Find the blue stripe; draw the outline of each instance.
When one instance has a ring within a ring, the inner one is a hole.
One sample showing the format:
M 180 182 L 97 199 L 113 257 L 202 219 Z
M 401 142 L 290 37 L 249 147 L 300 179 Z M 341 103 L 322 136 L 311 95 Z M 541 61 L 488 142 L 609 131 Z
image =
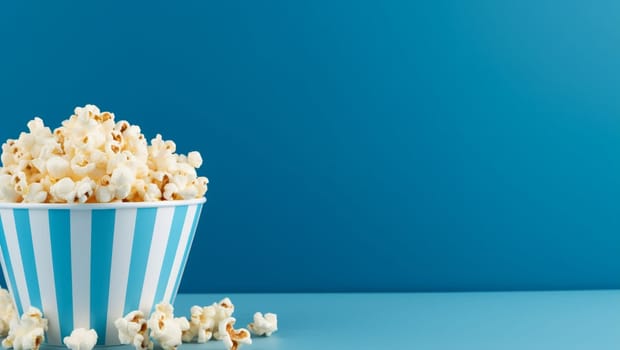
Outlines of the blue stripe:
M 177 206 L 175 210 L 164 258 L 156 292 L 154 302 L 154 306 L 162 301 L 169 279 L 182 231 L 188 208 L 188 206 Z
M 25 277 L 31 305 L 36 307 L 42 310 L 41 296 L 37 270 L 36 267 L 29 213 L 29 209 L 15 209 L 13 211 L 16 229 L 19 247 L 21 254 Z
M 14 293 L 14 297 L 17 309 L 18 315 L 21 315 L 24 311 L 22 305 L 20 296 L 18 291 L 14 273 L 8 248 L 4 229 L 2 221 L 0 217 L 0 244 L 5 262 L 7 272 L 9 276 L 7 276 L 11 284 L 12 290 Z
M 187 261 L 189 252 L 191 248 L 195 234 L 196 230 L 197 223 L 200 216 L 203 205 L 198 203 L 193 221 L 189 239 L 186 246 L 183 257 L 180 270 L 179 270 L 174 287 L 172 291 L 172 299 L 169 303 L 174 304 L 174 300 L 178 291 L 179 285 L 181 281 L 181 277 L 183 274 Z
M 110 210 L 93 210 L 91 224 L 91 258 L 91 271 L 90 326 L 98 333 L 98 344 L 104 345 L 106 337 L 106 328 L 109 292 L 114 231 L 115 216 L 116 210 L 112 209 Z
M 62 209 L 53 209 L 48 211 L 52 259 L 54 275 L 54 280 L 58 311 L 60 325 L 61 339 L 65 336 L 69 336 L 73 329 L 73 308 L 72 285 L 71 250 L 70 210 Z
M 153 235 L 157 209 L 155 208 L 138 208 L 137 212 L 133 238 L 131 259 L 126 292 L 126 296 L 123 315 L 139 308 L 140 299 L 144 282 L 151 243 Z

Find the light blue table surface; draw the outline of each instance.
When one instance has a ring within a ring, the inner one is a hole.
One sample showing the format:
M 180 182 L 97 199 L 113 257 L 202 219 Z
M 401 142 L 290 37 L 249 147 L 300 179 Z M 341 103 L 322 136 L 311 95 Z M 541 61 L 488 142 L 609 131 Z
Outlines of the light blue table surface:
M 244 348 L 258 350 L 280 349 L 301 350 L 335 349 L 521 349 L 620 349 L 620 291 L 573 291 L 569 292 L 504 292 L 454 293 L 368 294 L 229 294 L 236 308 L 237 326 L 247 324 L 255 311 L 278 313 L 279 331 L 269 338 L 254 338 L 254 344 Z M 223 295 L 184 294 L 177 296 L 175 314 L 188 309 L 195 304 L 209 304 Z M 188 349 L 226 349 L 220 341 L 211 343 L 182 345 Z
M 521 292 L 358 294 L 228 294 L 235 305 L 236 327 L 246 327 L 255 311 L 278 313 L 279 329 L 271 338 L 253 337 L 253 345 L 245 345 L 243 349 L 256 350 L 386 349 L 469 349 L 482 350 L 515 349 L 546 349 L 620 349 L 620 291 L 573 291 L 569 292 Z M 175 300 L 175 316 L 188 315 L 191 305 L 206 305 L 221 299 L 225 295 L 205 294 L 181 294 Z M 182 344 L 181 350 L 226 349 L 221 341 L 211 341 L 206 344 Z M 115 346 L 107 349 L 132 350 L 131 346 Z

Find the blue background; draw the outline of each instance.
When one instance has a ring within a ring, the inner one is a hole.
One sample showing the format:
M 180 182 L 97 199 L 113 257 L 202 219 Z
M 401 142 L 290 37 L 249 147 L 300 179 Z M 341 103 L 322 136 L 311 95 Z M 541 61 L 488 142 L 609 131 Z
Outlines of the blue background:
M 185 292 L 494 290 L 620 288 L 620 100 L 620 3 L 613 1 L 584 2 L 572 1 L 419 1 L 318 1 L 80 2 L 0 3 L 0 73 L 1 139 L 17 136 L 29 119 L 38 114 L 53 127 L 71 114 L 74 106 L 93 103 L 141 126 L 149 138 L 160 132 L 177 142 L 179 151 L 201 150 L 206 162 L 201 172 L 211 178 L 208 200 L 181 289 Z

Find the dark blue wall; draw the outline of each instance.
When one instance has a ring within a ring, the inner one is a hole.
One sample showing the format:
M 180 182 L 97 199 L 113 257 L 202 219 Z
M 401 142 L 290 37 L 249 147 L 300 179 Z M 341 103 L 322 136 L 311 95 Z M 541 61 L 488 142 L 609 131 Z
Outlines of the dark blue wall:
M 149 137 L 158 132 L 177 141 L 180 151 L 201 150 L 206 162 L 202 172 L 211 179 L 208 201 L 182 286 L 183 292 L 292 291 L 371 291 L 620 288 L 620 3 L 613 1 L 584 2 L 576 1 L 318 1 L 305 1 L 53 2 L 0 3 L 0 139 L 17 136 L 28 119 L 38 114 L 53 126 L 70 115 L 74 106 L 93 103 L 141 126 Z

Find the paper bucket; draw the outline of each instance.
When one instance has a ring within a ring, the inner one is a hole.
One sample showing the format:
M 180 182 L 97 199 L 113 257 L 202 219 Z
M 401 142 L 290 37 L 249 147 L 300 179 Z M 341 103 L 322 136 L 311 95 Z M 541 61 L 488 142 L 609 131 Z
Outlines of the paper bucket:
M 62 345 L 62 339 L 77 328 L 95 329 L 98 335 L 98 345 L 119 345 L 118 334 L 112 322 L 130 311 L 139 309 L 148 314 L 156 303 L 163 301 L 174 302 L 205 198 L 195 200 L 128 203 L 88 204 L 46 204 L 0 203 L 0 256 L 3 272 L 19 314 L 31 306 L 41 309 L 49 324 L 46 341 L 50 345 Z

